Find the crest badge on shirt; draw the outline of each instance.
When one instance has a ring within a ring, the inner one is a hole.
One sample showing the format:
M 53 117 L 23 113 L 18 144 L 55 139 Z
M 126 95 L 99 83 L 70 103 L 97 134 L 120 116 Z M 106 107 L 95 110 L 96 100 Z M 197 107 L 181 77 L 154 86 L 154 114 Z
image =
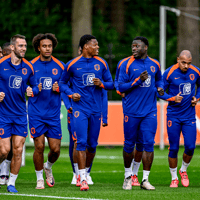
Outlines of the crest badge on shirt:
M 192 82 L 195 78 L 195 75 L 193 74 L 190 74 L 189 76 L 191 81 L 192 79 Z
M 99 64 L 95 64 L 94 67 L 95 70 L 98 71 L 100 70 L 100 65 Z
M 150 68 L 153 73 L 155 72 L 155 68 L 156 67 L 152 66 Z
M 27 69 L 25 68 L 22 69 L 22 74 L 25 75 L 27 74 Z
M 57 75 L 58 73 L 58 69 L 54 68 L 53 70 L 52 68 L 52 73 L 53 75 Z

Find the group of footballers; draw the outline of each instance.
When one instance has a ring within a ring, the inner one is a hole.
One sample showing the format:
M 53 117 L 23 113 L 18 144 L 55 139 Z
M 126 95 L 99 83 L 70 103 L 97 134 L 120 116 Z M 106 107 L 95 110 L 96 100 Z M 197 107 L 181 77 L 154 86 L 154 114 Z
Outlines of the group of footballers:
M 96 152 L 102 117 L 103 121 L 102 126 L 107 126 L 107 112 L 108 102 L 106 90 L 111 90 L 115 87 L 118 94 L 122 96 L 122 102 L 124 117 L 124 143 L 123 154 L 125 174 L 123 189 L 131 190 L 133 186 L 139 186 L 143 189 L 155 191 L 155 187 L 151 185 L 148 179 L 154 156 L 154 139 L 157 127 L 157 97 L 169 101 L 167 112 L 167 128 L 170 146 L 168 155 L 170 171 L 172 176 L 170 187 L 178 187 L 177 164 L 177 156 L 179 148 L 180 133 L 183 132 L 185 149 L 180 173 L 182 186 L 189 187 L 189 182 L 187 170 L 194 152 L 196 139 L 196 130 L 195 107 L 200 97 L 200 69 L 192 64 L 192 54 L 187 50 L 183 50 L 177 59 L 177 63 L 166 70 L 162 76 L 159 62 L 147 55 L 149 44 L 147 38 L 141 36 L 134 38 L 131 46 L 132 50 L 132 55 L 121 60 L 117 67 L 115 81 L 113 82 L 107 62 L 99 56 L 99 46 L 96 37 L 92 35 L 84 35 L 80 38 L 79 47 L 79 56 L 71 60 L 66 64 L 52 56 L 53 49 L 57 46 L 58 41 L 53 33 L 37 34 L 32 41 L 33 47 L 38 56 L 29 62 L 24 58 L 27 48 L 26 37 L 18 34 L 13 36 L 10 41 L 9 48 L 11 52 L 0 59 L 0 163 L 6 163 L 2 169 L 10 173 L 9 177 L 4 173 L 1 179 L 7 183 L 7 192 L 18 192 L 15 185 L 21 164 L 23 147 L 27 133 L 27 121 L 29 121 L 29 129 L 34 141 L 35 148 L 33 158 L 37 180 L 36 189 L 45 189 L 43 174 L 45 171 L 46 182 L 49 187 L 53 187 L 55 183 L 52 171 L 52 166 L 59 157 L 62 134 L 60 118 L 61 97 L 68 111 L 68 127 L 70 135 L 70 141 L 69 152 L 74 174 L 72 183 L 79 187 L 81 191 L 89 191 L 89 184 L 93 184 L 90 174 L 91 168 Z M 143 164 L 143 176 L 141 185 L 138 181 L 138 172 L 141 160 Z M 47 160 L 44 164 L 45 136 L 48 141 L 49 151 Z M 26 105 L 26 94 L 28 98 L 28 109 Z

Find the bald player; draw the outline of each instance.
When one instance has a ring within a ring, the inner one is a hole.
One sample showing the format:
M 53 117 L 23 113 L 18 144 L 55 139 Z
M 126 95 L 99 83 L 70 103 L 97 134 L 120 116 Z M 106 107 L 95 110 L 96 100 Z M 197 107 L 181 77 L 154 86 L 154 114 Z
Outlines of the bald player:
M 167 109 L 167 128 L 169 143 L 169 151 L 168 158 L 171 176 L 172 176 L 172 181 L 170 185 L 173 188 L 178 187 L 179 183 L 177 173 L 177 158 L 179 147 L 180 134 L 181 130 L 184 138 L 184 149 L 182 165 L 179 171 L 181 178 L 181 182 L 184 187 L 189 187 L 189 181 L 187 173 L 187 169 L 193 156 L 195 147 L 197 130 L 196 129 L 195 107 L 200 97 L 200 69 L 192 64 L 192 56 L 189 50 L 183 50 L 177 59 L 177 63 L 168 68 L 163 74 L 164 88 L 165 92 L 168 88 L 168 94 L 165 93 L 163 96 L 158 96 L 163 99 L 169 101 Z M 197 88 L 195 89 L 196 84 Z

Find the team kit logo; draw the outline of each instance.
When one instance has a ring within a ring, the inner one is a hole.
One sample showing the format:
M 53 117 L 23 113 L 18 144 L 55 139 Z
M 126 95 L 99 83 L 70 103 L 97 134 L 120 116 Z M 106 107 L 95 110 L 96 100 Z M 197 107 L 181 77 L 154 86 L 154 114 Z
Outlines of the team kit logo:
M 139 86 L 141 87 L 150 87 L 151 85 L 151 76 L 152 75 L 148 74 L 148 78 L 142 83 L 143 84 Z
M 44 90 L 48 90 L 52 89 L 52 78 L 50 77 L 41 77 L 40 79 L 40 83 L 42 83 L 42 89 Z
M 9 78 L 9 86 L 10 88 L 19 89 L 21 86 L 22 81 L 22 77 L 20 76 L 15 75 L 11 75 Z
M 181 83 L 179 86 L 179 92 L 181 92 L 181 95 L 189 95 L 191 92 L 191 84 L 189 83 Z
M 83 85 L 87 86 L 91 86 L 94 85 L 93 80 L 94 77 L 95 79 L 95 74 L 93 73 L 87 73 L 82 75 Z

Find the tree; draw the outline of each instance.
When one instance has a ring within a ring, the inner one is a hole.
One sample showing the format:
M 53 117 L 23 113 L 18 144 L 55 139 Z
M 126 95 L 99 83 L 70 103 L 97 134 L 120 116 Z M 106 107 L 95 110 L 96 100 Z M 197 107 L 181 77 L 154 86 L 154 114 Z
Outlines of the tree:
M 178 19 L 178 40 L 177 47 L 178 45 L 177 51 L 178 49 L 178 55 L 182 50 L 186 49 L 191 51 L 193 58 L 193 64 L 197 66 L 199 66 L 199 21 L 182 15 L 180 15 L 180 16 Z M 193 15 L 199 16 L 199 0 L 189 0 L 191 1 L 185 0 L 177 0 L 177 4 L 178 8 L 179 9 L 184 12 L 186 12 Z
M 92 32 L 92 0 L 73 0 L 72 5 L 72 39 L 73 53 L 73 57 L 76 57 L 77 55 L 79 41 L 81 36 L 85 34 L 91 34 Z

